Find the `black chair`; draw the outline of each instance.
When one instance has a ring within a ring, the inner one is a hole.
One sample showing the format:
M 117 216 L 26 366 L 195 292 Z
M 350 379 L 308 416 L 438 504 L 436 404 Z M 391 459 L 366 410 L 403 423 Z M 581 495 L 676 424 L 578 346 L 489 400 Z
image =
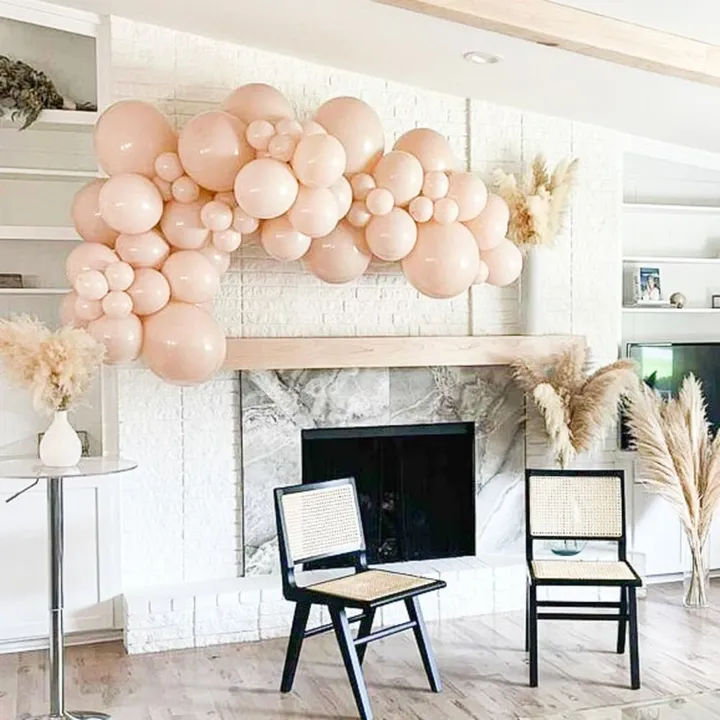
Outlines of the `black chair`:
M 441 692 L 442 686 L 417 596 L 445 587 L 446 583 L 418 576 L 368 569 L 366 549 L 354 479 L 349 478 L 275 489 L 275 504 L 284 598 L 296 604 L 282 678 L 281 692 L 291 692 L 304 639 L 331 630 L 335 632 L 361 719 L 371 720 L 372 712 L 366 685 L 361 668 L 367 644 L 405 630 L 413 630 L 431 687 L 434 692 Z M 296 584 L 295 568 L 302 563 L 340 557 L 346 559 L 356 572 L 344 577 L 301 587 Z M 404 601 L 409 617 L 408 621 L 372 632 L 373 621 L 377 608 L 399 601 Z M 308 630 L 306 626 L 312 604 L 327 606 L 333 623 Z M 360 622 L 357 636 L 353 638 L 349 624 Z M 349 619 L 346 608 L 360 609 L 361 613 Z
M 528 568 L 528 583 L 526 617 L 526 649 L 529 653 L 529 671 L 530 687 L 538 686 L 538 620 L 568 620 L 613 621 L 618 623 L 617 653 L 624 654 L 629 624 L 631 680 L 632 689 L 640 689 L 640 675 L 636 589 L 643 584 L 639 576 L 627 560 L 626 515 L 623 472 L 614 470 L 601 471 L 585 470 L 568 471 L 526 470 L 526 553 Z M 536 560 L 534 554 L 534 540 L 611 541 L 617 543 L 617 561 L 588 561 L 545 559 Z M 620 595 L 619 602 L 537 600 L 537 589 L 542 586 L 569 586 L 618 587 Z M 560 612 L 559 608 L 613 610 L 618 612 Z M 553 608 L 552 612 L 538 612 L 538 608 Z

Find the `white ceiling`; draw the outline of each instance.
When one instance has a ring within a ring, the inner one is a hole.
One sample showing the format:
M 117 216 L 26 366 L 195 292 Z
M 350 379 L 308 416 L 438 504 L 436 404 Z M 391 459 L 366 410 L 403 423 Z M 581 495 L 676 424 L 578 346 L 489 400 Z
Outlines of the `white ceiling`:
M 213 0 L 212 4 L 188 0 L 64 0 L 57 3 L 117 15 L 253 46 L 325 64 L 392 79 L 453 94 L 477 98 L 610 127 L 629 133 L 720 153 L 720 89 L 648 73 L 381 5 L 368 0 Z M 563 0 L 565 4 L 720 43 L 720 4 L 713 0 Z M 492 66 L 470 65 L 461 56 L 470 49 L 501 55 L 505 61 Z

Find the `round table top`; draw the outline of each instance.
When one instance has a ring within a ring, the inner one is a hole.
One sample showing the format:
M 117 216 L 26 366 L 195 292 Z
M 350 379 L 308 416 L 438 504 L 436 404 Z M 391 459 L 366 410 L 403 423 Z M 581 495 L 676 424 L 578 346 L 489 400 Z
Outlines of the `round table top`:
M 45 466 L 37 457 L 29 457 L 25 458 L 16 458 L 0 459 L 0 478 L 13 479 L 23 479 L 77 477 L 107 475 L 129 471 L 138 467 L 135 462 L 119 458 L 109 457 L 83 457 L 76 466 L 60 468 Z

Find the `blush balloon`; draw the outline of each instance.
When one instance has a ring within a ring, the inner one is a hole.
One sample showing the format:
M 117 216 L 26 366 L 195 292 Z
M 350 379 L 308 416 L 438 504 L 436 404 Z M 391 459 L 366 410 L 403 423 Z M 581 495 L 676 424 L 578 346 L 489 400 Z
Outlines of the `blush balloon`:
M 217 272 L 219 276 L 223 275 L 229 269 L 231 260 L 230 254 L 217 249 L 213 244 L 200 249 L 199 252 L 205 256 L 211 263 Z
M 488 198 L 488 192 L 483 180 L 469 172 L 458 172 L 450 175 L 447 197 L 457 203 L 459 210 L 458 220 L 462 222 L 469 221 L 478 216 L 485 208 Z
M 347 220 L 354 228 L 365 228 L 373 217 L 367 208 L 365 202 L 359 201 L 352 202 L 352 204 L 350 209 L 347 214 Z
M 109 290 L 107 281 L 103 273 L 97 270 L 88 270 L 79 274 L 74 281 L 73 286 L 79 297 L 89 300 L 100 300 L 106 296 Z
M 266 120 L 254 120 L 248 124 L 246 131 L 246 139 L 249 145 L 256 150 L 263 151 L 268 150 L 269 142 L 275 134 L 275 129 L 272 123 Z
M 275 123 L 275 129 L 277 134 L 282 135 L 287 135 L 297 139 L 301 138 L 303 134 L 303 128 L 300 122 L 293 118 L 283 118 Z
M 241 208 L 238 207 L 233 210 L 233 217 L 232 228 L 244 235 L 248 235 L 256 232 L 259 226 L 259 222 L 258 219 L 251 216 L 244 212 Z
M 340 179 L 345 171 L 346 161 L 345 151 L 339 140 L 331 135 L 316 134 L 303 137 L 298 144 L 292 157 L 292 167 L 298 179 L 303 185 L 313 188 L 328 187 Z
M 210 236 L 210 231 L 202 224 L 201 211 L 205 203 L 200 200 L 191 203 L 181 203 L 174 201 L 167 204 L 161 220 L 160 227 L 167 241 L 175 248 L 187 250 L 201 248 L 206 242 Z
M 88 331 L 95 339 L 104 344 L 106 349 L 105 362 L 109 364 L 118 364 L 131 362 L 139 356 L 142 347 L 143 337 L 143 326 L 137 315 L 131 314 L 126 317 L 120 318 L 112 318 L 105 315 L 89 323 L 87 327 Z
M 479 263 L 478 272 L 473 284 L 481 284 L 485 283 L 488 279 L 490 274 L 490 270 L 486 262 L 481 259 Z M 481 256 L 482 259 L 482 253 Z
M 359 173 L 353 176 L 350 181 L 353 192 L 354 199 L 364 201 L 369 193 L 377 187 L 375 180 L 372 175 L 365 173 Z
M 372 255 L 364 239 L 362 230 L 357 229 L 345 221 L 341 221 L 333 231 L 324 237 L 313 239 L 310 248 L 304 257 L 304 261 L 308 269 L 315 275 L 322 280 L 329 283 L 345 283 L 355 279 L 362 275 L 370 264 Z
M 392 194 L 389 190 L 382 188 L 377 188 L 369 192 L 365 202 L 368 210 L 373 215 L 385 215 L 391 212 L 394 205 L 394 198 Z
M 423 183 L 423 169 L 417 158 L 410 154 L 402 151 L 394 150 L 380 158 L 373 172 L 373 176 L 378 188 L 385 188 L 391 192 L 397 206 L 407 206 L 412 199 L 420 194 Z
M 181 203 L 191 203 L 197 201 L 200 196 L 200 187 L 190 176 L 183 175 L 172 183 L 171 188 L 171 192 L 172 198 Z
M 213 232 L 212 239 L 213 246 L 222 251 L 228 253 L 233 252 L 239 248 L 242 242 L 242 234 L 232 229 L 225 229 L 227 230 Z
M 151 230 L 146 233 L 135 235 L 120 235 L 116 243 L 116 250 L 120 258 L 134 268 L 152 267 L 159 268 L 168 256 L 171 248 L 162 235 L 156 230 Z
M 299 232 L 314 238 L 326 235 L 334 229 L 338 221 L 338 206 L 334 195 L 329 188 L 313 188 L 301 186 L 298 193 L 297 199 L 288 213 L 288 217 L 293 227 Z
M 155 161 L 154 168 L 157 176 L 166 181 L 171 183 L 180 178 L 184 173 L 184 169 L 177 153 L 173 152 L 166 152 L 159 155 Z
M 498 246 L 505 238 L 509 227 L 510 213 L 507 203 L 499 195 L 489 194 L 485 209 L 475 218 L 466 223 L 476 240 L 478 246 L 481 251 L 488 250 Z
M 71 215 L 74 226 L 80 236 L 87 242 L 101 243 L 112 248 L 119 233 L 108 225 L 102 218 L 99 207 L 99 193 L 107 180 L 98 179 L 89 183 L 79 190 L 74 197 L 71 209 Z
M 125 291 L 132 283 L 134 279 L 134 272 L 132 266 L 125 262 L 117 262 L 108 265 L 104 273 L 108 284 L 109 290 L 114 291 Z
M 382 260 L 392 262 L 401 260 L 412 251 L 417 239 L 417 225 L 407 211 L 396 207 L 388 215 L 372 217 L 365 231 L 365 238 L 369 247 L 373 254 Z
M 256 120 L 267 120 L 273 122 L 283 118 L 289 118 L 293 116 L 293 110 L 288 100 L 276 89 L 269 85 L 261 83 L 251 83 L 237 88 L 228 96 L 222 104 L 223 110 L 243 120 L 246 124 Z
M 311 240 L 309 236 L 298 231 L 293 227 L 287 216 L 266 221 L 263 225 L 260 238 L 262 246 L 268 254 L 275 259 L 284 262 L 295 261 L 303 257 L 310 247 Z
M 271 158 L 261 158 L 253 161 L 244 166 L 237 175 L 234 187 L 235 196 L 239 206 L 243 211 L 254 218 L 267 219 L 278 217 L 288 211 L 295 201 L 298 194 L 298 184 L 297 180 L 287 165 Z
M 330 186 L 330 189 L 334 194 L 338 207 L 338 215 L 339 219 L 343 218 L 349 211 L 353 201 L 352 188 L 348 180 L 344 177 L 340 177 L 337 181 Z
M 172 184 L 169 182 L 159 177 L 154 177 L 152 181 L 158 190 L 164 202 L 169 202 L 173 198 L 172 191 Z
M 90 322 L 97 319 L 103 315 L 102 301 L 98 300 L 91 300 L 77 296 L 75 302 L 74 308 L 75 316 L 86 325 Z
M 303 134 L 307 136 L 318 134 L 327 134 L 327 131 L 318 123 L 312 120 L 307 120 L 300 122 L 303 129 Z
M 434 205 L 432 200 L 428 197 L 421 196 L 413 199 L 410 203 L 408 209 L 411 216 L 416 222 L 421 223 L 427 222 L 432 219 L 434 211 Z
M 134 234 L 143 233 L 153 228 L 159 221 L 163 213 L 164 205 L 163 200 L 156 186 L 148 178 L 138 174 L 120 174 L 109 178 L 100 190 L 98 201 L 101 217 L 110 227 L 123 234 Z
M 448 197 L 439 199 L 435 202 L 434 207 L 433 217 L 435 221 L 443 225 L 448 225 L 457 221 L 459 214 L 459 207 L 455 200 Z
M 426 197 L 434 201 L 447 196 L 450 186 L 450 182 L 446 173 L 441 171 L 434 171 L 425 173 L 422 189 L 422 194 Z
M 107 294 L 102 301 L 102 309 L 106 316 L 110 318 L 123 318 L 129 316 L 133 309 L 133 303 L 129 294 L 125 292 L 114 291 Z
M 425 172 L 442 171 L 450 171 L 455 169 L 458 163 L 447 139 L 439 133 L 434 130 L 426 128 L 419 128 L 408 131 L 399 138 L 392 149 L 404 151 L 413 155 L 418 159 Z
M 503 239 L 501 243 L 491 249 L 481 251 L 480 256 L 481 260 L 487 264 L 489 271 L 487 282 L 492 285 L 502 287 L 509 285 L 520 277 L 523 265 L 523 257 L 516 245 L 509 240 Z
M 276 135 L 269 141 L 267 152 L 270 157 L 281 162 L 290 162 L 296 147 L 297 141 L 294 137 L 286 135 Z
M 162 267 L 162 273 L 168 281 L 173 299 L 181 302 L 194 303 L 203 303 L 212 300 L 219 288 L 219 276 L 212 264 L 203 254 L 190 250 L 181 250 L 171 254 Z
M 232 211 L 237 205 L 233 191 L 226 191 L 224 192 L 216 193 L 213 199 L 217 202 L 223 203 L 228 206 Z
M 134 281 L 127 292 L 132 301 L 134 313 L 140 316 L 150 315 L 162 309 L 170 301 L 170 286 L 164 275 L 152 268 L 141 268 L 136 271 Z
M 82 243 L 73 249 L 67 257 L 65 266 L 66 272 L 66 276 L 71 285 L 74 285 L 77 276 L 81 273 L 90 270 L 97 270 L 103 273 L 108 265 L 118 261 L 118 255 L 109 248 L 104 245 L 96 243 Z
M 75 309 L 75 304 L 78 299 L 77 293 L 73 290 L 63 296 L 59 308 L 59 313 L 60 325 L 64 326 L 68 325 L 76 327 L 83 327 L 86 323 L 79 318 Z
M 211 201 L 203 206 L 201 210 L 201 221 L 205 227 L 214 232 L 227 230 L 231 226 L 233 219 L 233 212 L 226 204 L 216 201 Z

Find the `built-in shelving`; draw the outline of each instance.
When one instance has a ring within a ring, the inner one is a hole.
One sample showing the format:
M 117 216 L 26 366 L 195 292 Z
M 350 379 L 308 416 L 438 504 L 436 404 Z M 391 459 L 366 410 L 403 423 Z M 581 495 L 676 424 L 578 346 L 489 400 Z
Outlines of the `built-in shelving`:
M 653 314 L 668 313 L 680 316 L 686 314 L 716 313 L 720 315 L 720 308 L 704 308 L 686 307 L 682 308 L 670 307 L 647 307 L 625 306 L 622 309 L 623 313 L 638 313 Z
M 26 296 L 61 295 L 69 293 L 71 288 L 0 288 L 0 295 L 17 295 Z
M 643 265 L 655 263 L 662 264 L 720 264 L 720 258 L 698 257 L 683 257 L 661 256 L 626 256 L 622 258 L 624 263 L 634 263 Z
M 65 130 L 75 132 L 92 131 L 97 120 L 99 113 L 91 111 L 76 111 L 70 110 L 48 109 L 41 112 L 37 120 L 27 130 Z M 20 129 L 24 123 L 20 120 L 14 121 L 8 115 L 0 121 L 0 128 Z
M 6 167 L 0 167 L 0 178 L 23 180 L 57 180 L 66 181 L 76 179 L 80 181 L 85 181 L 102 176 L 97 171 L 85 170 L 52 169 L 44 168 Z
M 78 241 L 81 239 L 75 230 L 71 227 L 39 226 L 0 226 L 0 240 L 35 241 L 63 241 L 67 242 Z
M 679 204 L 657 203 L 642 203 L 624 202 L 623 207 L 626 211 L 649 212 L 665 212 L 688 213 L 720 213 L 720 205 L 715 206 L 711 205 L 695 205 Z

